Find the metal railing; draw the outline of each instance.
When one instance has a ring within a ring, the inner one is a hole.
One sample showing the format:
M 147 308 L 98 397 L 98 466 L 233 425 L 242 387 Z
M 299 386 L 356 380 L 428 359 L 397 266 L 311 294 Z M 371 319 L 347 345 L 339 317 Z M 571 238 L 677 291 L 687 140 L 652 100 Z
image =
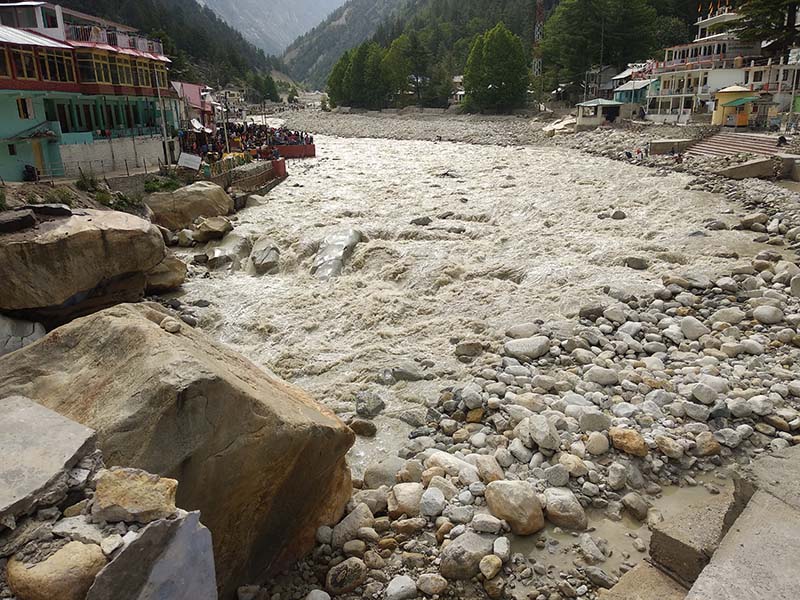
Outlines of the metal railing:
M 121 48 L 134 49 L 143 52 L 163 54 L 163 44 L 159 41 L 150 39 L 139 35 L 91 26 L 68 24 L 65 28 L 65 36 L 68 41 L 72 41 L 105 44 Z

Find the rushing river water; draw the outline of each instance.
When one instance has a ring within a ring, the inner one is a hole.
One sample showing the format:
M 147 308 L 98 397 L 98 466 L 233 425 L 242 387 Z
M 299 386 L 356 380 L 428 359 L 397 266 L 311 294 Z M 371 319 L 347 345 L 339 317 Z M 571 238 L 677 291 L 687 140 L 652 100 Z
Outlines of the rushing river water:
M 574 316 L 581 305 L 603 295 L 604 285 L 636 293 L 654 289 L 662 274 L 673 272 L 717 273 L 737 262 L 731 249 L 745 256 L 758 251 L 745 233 L 730 231 L 703 233 L 704 222 L 730 212 L 732 207 L 720 196 L 683 190 L 689 178 L 554 148 L 476 146 L 461 144 L 319 137 L 317 143 L 318 159 L 289 162 L 290 178 L 270 193 L 262 204 L 239 212 L 235 231 L 256 237 L 269 235 L 281 249 L 281 273 L 256 277 L 243 271 L 231 273 L 197 271 L 185 286 L 185 301 L 208 299 L 212 306 L 198 311 L 203 329 L 260 365 L 305 388 L 316 398 L 341 412 L 352 411 L 356 391 L 378 391 L 388 402 L 376 440 L 360 440 L 352 454 L 354 470 L 401 445 L 409 426 L 394 417 L 437 398 L 442 387 L 467 378 L 470 367 L 456 360 L 454 344 L 462 340 L 499 341 L 508 325 L 542 319 L 562 319 Z M 326 235 L 349 228 L 358 228 L 368 239 L 357 247 L 341 278 L 320 282 L 310 272 L 316 246 Z M 428 379 L 387 386 L 379 382 L 382 371 L 411 363 Z M 649 270 L 634 271 L 623 264 L 630 255 L 648 259 Z M 601 219 L 597 216 L 614 208 L 626 212 L 625 220 Z M 410 223 L 419 216 L 433 219 L 427 227 Z

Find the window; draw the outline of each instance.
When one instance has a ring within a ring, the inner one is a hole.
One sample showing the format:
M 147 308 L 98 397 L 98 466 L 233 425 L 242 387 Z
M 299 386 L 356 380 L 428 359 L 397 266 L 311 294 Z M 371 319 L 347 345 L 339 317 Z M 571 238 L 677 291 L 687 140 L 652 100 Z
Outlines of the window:
M 0 48 L 0 78 L 7 78 L 11 77 L 11 73 L 10 66 L 8 59 L 8 53 L 6 48 Z
M 80 52 L 77 55 L 78 71 L 81 83 L 92 83 L 96 82 L 94 71 L 94 66 L 92 53 Z
M 9 144 L 8 147 L 8 152 L 10 156 L 15 156 L 17 155 L 17 151 L 16 146 L 15 144 Z
M 39 69 L 43 80 L 55 82 L 75 82 L 74 61 L 71 53 L 61 51 L 49 50 L 39 50 Z
M 748 71 L 746 71 L 744 77 L 744 84 L 748 84 L 749 82 L 750 72 Z
M 131 60 L 128 58 L 119 57 L 115 60 L 117 75 L 117 85 L 132 86 L 133 84 L 133 78 L 131 66 Z
M 17 105 L 19 118 L 25 120 L 33 119 L 34 115 L 33 104 L 31 99 L 27 98 L 17 98 Z
M 33 51 L 14 49 L 11 52 L 12 56 L 12 60 L 17 79 L 37 79 L 37 74 Z
M 759 82 L 763 81 L 763 77 L 764 73 L 763 71 L 757 71 L 753 73 L 753 81 L 755 82 Z
M 134 77 L 135 85 L 142 87 L 151 87 L 151 82 L 150 71 L 147 62 L 139 60 L 134 61 L 134 67 L 135 73 Z
M 98 83 L 112 84 L 112 81 L 110 64 L 108 55 L 95 54 L 93 55 L 95 70 L 95 76 Z

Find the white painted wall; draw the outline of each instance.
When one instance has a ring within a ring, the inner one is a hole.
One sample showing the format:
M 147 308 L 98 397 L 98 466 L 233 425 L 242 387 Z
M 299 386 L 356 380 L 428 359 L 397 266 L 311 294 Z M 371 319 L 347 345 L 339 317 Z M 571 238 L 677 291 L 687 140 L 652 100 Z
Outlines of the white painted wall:
M 126 160 L 128 171 L 145 167 L 157 169 L 159 159 L 163 162 L 164 158 L 161 138 L 148 137 L 122 138 L 97 141 L 91 144 L 79 144 L 61 145 L 60 150 L 65 176 L 78 176 L 78 167 L 85 171 L 91 168 L 95 173 L 126 172 Z M 175 139 L 176 150 L 179 145 Z

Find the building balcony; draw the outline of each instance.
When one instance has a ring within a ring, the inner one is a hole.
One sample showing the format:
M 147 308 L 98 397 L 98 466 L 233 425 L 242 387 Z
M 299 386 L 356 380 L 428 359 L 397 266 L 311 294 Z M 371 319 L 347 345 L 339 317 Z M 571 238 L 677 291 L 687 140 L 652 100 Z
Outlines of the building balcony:
M 68 24 L 65 27 L 65 37 L 67 41 L 103 44 L 119 48 L 126 48 L 154 54 L 163 55 L 163 46 L 161 42 L 141 36 L 109 29 L 103 29 L 98 27 Z
M 681 88 L 675 89 L 661 89 L 658 94 L 660 96 L 696 96 L 707 95 L 710 91 L 709 86 Z

